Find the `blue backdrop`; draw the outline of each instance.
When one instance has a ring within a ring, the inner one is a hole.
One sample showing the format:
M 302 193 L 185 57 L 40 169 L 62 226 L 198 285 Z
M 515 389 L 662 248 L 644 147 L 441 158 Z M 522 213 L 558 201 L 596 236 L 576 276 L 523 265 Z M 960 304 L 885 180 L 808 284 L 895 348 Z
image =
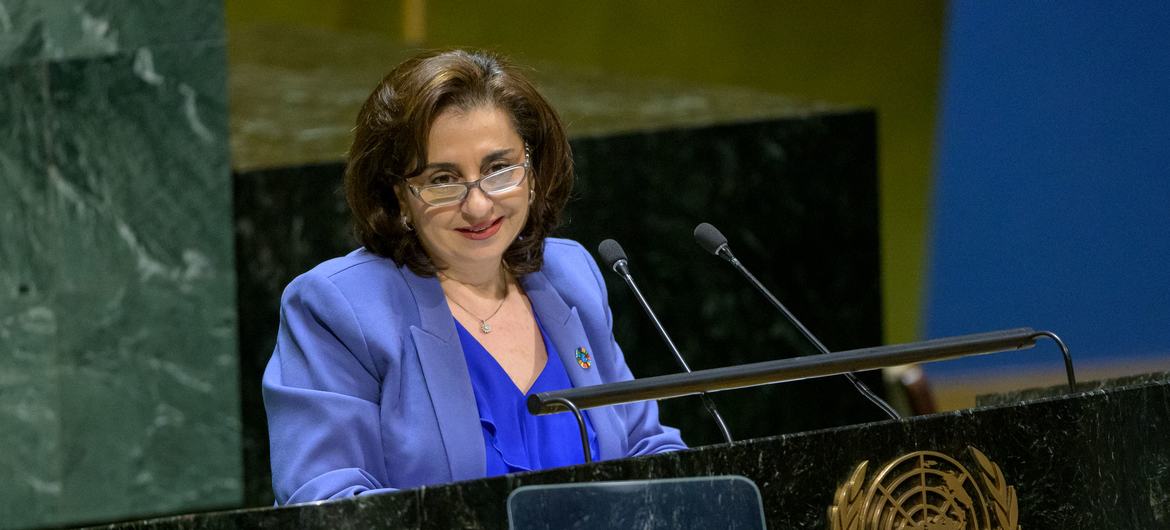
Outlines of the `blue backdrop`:
M 1067 2 L 952 2 L 949 15 L 934 190 L 932 247 L 927 284 L 925 326 L 929 338 L 1025 325 L 1055 331 L 1067 341 L 1076 358 L 1087 365 L 1170 359 L 1170 13 L 1170 3 L 1150 0 L 1117 4 L 1082 0 Z M 1025 369 L 1040 364 L 1060 374 L 1055 348 L 1046 344 L 1035 353 L 998 355 L 931 364 L 927 371 L 936 378 L 977 375 L 993 369 Z

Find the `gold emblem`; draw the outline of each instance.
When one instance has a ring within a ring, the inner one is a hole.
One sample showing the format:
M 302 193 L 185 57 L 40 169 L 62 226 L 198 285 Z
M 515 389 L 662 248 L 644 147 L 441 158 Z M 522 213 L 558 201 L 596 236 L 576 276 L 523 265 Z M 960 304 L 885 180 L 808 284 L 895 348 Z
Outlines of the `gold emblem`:
M 912 452 L 888 463 L 870 480 L 868 487 L 864 487 L 868 461 L 864 461 L 856 467 L 847 481 L 838 488 L 828 514 L 831 530 L 1019 530 L 1016 489 L 1008 485 L 1000 468 L 976 448 L 967 447 L 979 471 L 977 478 L 958 461 L 942 453 L 931 451 Z

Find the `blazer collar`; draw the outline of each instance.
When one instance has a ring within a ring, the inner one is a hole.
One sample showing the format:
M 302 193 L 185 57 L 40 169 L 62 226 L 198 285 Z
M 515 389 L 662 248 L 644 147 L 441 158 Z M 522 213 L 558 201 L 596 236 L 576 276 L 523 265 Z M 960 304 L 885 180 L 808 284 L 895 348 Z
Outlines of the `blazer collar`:
M 576 352 L 578 348 L 585 348 L 591 355 L 596 351 L 590 342 L 578 314 L 577 308 L 569 306 L 557 291 L 543 271 L 538 271 L 523 276 L 520 281 L 528 296 L 534 311 L 556 349 L 573 387 L 577 388 L 602 384 L 596 357 L 593 366 L 584 369 L 577 361 Z M 607 458 L 616 458 L 624 455 L 623 438 L 604 434 L 623 433 L 612 407 L 585 411 L 598 434 L 598 442 L 601 455 L 594 455 L 594 459 Z M 610 340 L 609 337 L 594 337 L 598 340 Z
M 415 299 L 419 314 L 419 325 L 409 327 L 431 399 L 450 469 L 450 480 L 456 481 L 480 478 L 486 474 L 485 450 L 479 418 L 467 365 L 451 314 L 438 280 L 432 277 L 420 277 L 402 266 L 400 270 Z

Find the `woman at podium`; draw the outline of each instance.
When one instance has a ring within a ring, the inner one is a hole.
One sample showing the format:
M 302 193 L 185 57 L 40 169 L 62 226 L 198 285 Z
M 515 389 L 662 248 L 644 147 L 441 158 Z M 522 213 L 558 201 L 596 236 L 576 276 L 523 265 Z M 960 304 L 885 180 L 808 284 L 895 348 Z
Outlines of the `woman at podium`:
M 605 287 L 596 263 L 578 243 L 549 237 L 569 196 L 574 177 L 569 145 L 557 113 L 517 69 L 490 53 L 456 50 L 422 54 L 399 65 L 380 82 L 359 113 L 345 173 L 345 190 L 361 249 L 321 264 L 293 280 L 283 293 L 277 345 L 263 377 L 263 394 L 269 422 L 274 490 L 279 504 L 328 499 L 583 463 L 579 428 L 572 415 L 530 416 L 524 404 L 531 393 L 614 382 L 633 378 L 614 339 Z M 597 459 L 612 459 L 685 449 L 677 430 L 660 425 L 654 401 L 585 411 L 588 441 Z

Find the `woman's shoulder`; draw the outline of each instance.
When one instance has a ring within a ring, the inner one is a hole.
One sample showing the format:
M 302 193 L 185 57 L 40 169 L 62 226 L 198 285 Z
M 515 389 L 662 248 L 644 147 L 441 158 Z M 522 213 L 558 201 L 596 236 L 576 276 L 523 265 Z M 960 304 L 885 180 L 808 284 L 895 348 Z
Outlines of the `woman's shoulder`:
M 600 271 L 597 264 L 587 250 L 579 243 L 573 240 L 558 238 L 547 238 L 545 241 L 542 271 L 553 281 L 562 280 L 573 282 L 582 281 L 601 285 Z
M 380 269 L 388 269 L 397 270 L 397 266 L 388 258 L 376 255 L 362 247 L 360 247 L 343 256 L 333 258 L 320 263 L 302 275 L 314 275 L 332 278 L 341 275 L 351 275 L 375 272 Z
M 549 238 L 545 240 L 544 253 L 544 260 L 541 272 L 549 282 L 569 305 L 584 308 L 602 307 L 606 302 L 605 282 L 597 265 L 593 258 L 580 243 L 569 239 Z
M 586 249 L 578 242 L 573 240 L 560 238 L 546 238 L 544 246 L 544 268 L 555 267 L 559 268 L 568 267 L 587 267 L 591 264 L 595 266 L 592 258 Z
M 285 290 L 284 297 L 286 298 L 295 293 L 307 290 L 315 290 L 327 287 L 338 292 L 346 298 L 359 297 L 377 292 L 385 292 L 387 287 L 396 287 L 403 283 L 402 275 L 398 267 L 391 259 L 376 255 L 363 248 L 359 248 L 344 256 L 334 258 L 323 262 L 296 277 Z

